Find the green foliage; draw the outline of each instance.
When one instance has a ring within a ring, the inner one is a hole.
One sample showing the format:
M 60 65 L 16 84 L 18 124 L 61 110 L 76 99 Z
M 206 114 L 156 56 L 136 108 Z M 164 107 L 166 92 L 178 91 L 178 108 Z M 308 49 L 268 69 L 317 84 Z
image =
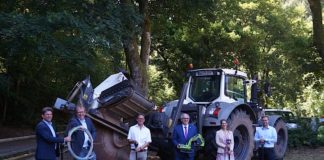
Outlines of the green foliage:
M 22 121 L 26 124 L 34 124 L 39 118 L 40 109 L 45 106 L 52 106 L 56 97 L 60 97 L 64 98 L 72 88 L 75 83 L 90 75 L 94 86 L 100 82 L 110 74 L 115 72 L 115 68 L 121 68 L 125 67 L 121 37 L 127 35 L 128 31 L 121 22 L 122 16 L 132 11 L 123 11 L 119 5 L 109 5 L 114 2 L 110 0 L 104 0 L 99 2 L 83 1 L 70 1 L 61 0 L 57 1 L 10 1 L 10 3 L 0 2 L 0 29 L 0 109 L 2 114 L 0 116 L 3 124 L 12 125 L 19 125 Z M 140 19 L 138 15 L 132 13 L 131 16 L 135 24 Z
M 324 104 L 323 100 L 324 98 L 324 94 L 323 89 L 320 88 L 316 85 L 323 85 L 323 80 L 321 79 L 313 79 L 313 82 L 307 86 L 304 87 L 303 92 L 298 98 L 297 101 L 300 107 L 299 108 L 299 113 L 303 116 L 315 116 L 324 115 Z M 313 74 L 312 74 L 307 74 L 304 79 L 309 79 L 307 78 L 313 76 Z
M 173 89 L 172 86 L 168 85 L 170 84 L 170 80 L 169 80 L 164 76 L 162 72 L 156 70 L 156 68 L 152 66 L 149 71 L 150 82 L 149 85 L 150 83 L 149 89 L 150 87 L 149 94 L 149 99 L 151 99 L 156 105 L 160 106 L 171 99 L 175 99 L 176 97 Z
M 285 3 L 281 1 L 271 1 L 267 0 L 251 1 L 220 0 L 218 1 L 205 1 L 200 3 L 191 1 L 179 1 L 175 2 L 171 1 L 167 1 L 159 2 L 159 5 L 152 5 L 154 12 L 152 32 L 153 37 L 152 44 L 157 53 L 152 60 L 152 63 L 157 66 L 158 70 L 165 72 L 164 76 L 171 80 L 178 95 L 184 80 L 184 75 L 188 63 L 193 63 L 194 68 L 224 67 L 233 68 L 234 66 L 232 62 L 234 58 L 238 58 L 240 62 L 239 69 L 247 72 L 250 77 L 257 74 L 262 83 L 269 81 L 272 87 L 272 97 L 263 98 L 263 103 L 273 106 L 280 106 L 292 109 L 297 112 L 302 110 L 301 106 L 297 103 L 301 98 L 301 103 L 307 101 L 309 95 L 305 95 L 305 86 L 315 83 L 317 86 L 309 86 L 321 93 L 324 85 L 320 80 L 323 75 L 322 66 L 319 55 L 315 53 L 311 43 L 311 26 L 308 18 L 307 9 L 302 3 Z M 312 110 L 318 108 L 322 108 L 320 98 L 316 98 L 313 103 Z M 194 10 L 189 6 L 195 6 Z M 309 74 L 313 77 L 305 76 Z M 304 105 L 305 108 L 309 106 Z
M 319 56 L 312 47 L 311 27 L 306 7 L 297 3 L 284 3 L 278 0 L 216 0 L 206 0 L 202 1 L 190 0 L 166 0 L 164 1 L 149 1 L 149 8 L 152 28 L 152 52 L 150 65 L 154 66 L 150 73 L 150 86 L 149 97 L 158 105 L 174 98 L 180 93 L 188 63 L 193 63 L 195 68 L 219 67 L 234 68 L 233 62 L 234 58 L 238 58 L 240 62 L 239 69 L 247 72 L 250 78 L 257 73 L 262 82 L 269 81 L 272 86 L 272 97 L 264 100 L 269 106 L 280 106 L 291 109 L 299 113 L 306 111 L 307 115 L 324 114 L 323 95 L 323 66 Z M 114 73 L 116 68 L 127 68 L 122 43 L 134 33 L 140 39 L 142 17 L 138 13 L 138 4 L 134 0 L 124 6 L 119 1 L 109 0 L 72 0 L 30 1 L 23 0 L 19 1 L 0 1 L 0 110 L 3 123 L 19 123 L 23 121 L 32 124 L 38 119 L 40 108 L 46 105 L 52 105 L 56 96 L 64 98 L 75 82 L 83 79 L 86 75 L 90 75 L 92 81 L 95 86 L 110 74 Z
M 310 146 L 315 147 L 319 145 L 318 136 L 321 133 L 317 133 L 317 132 L 312 130 L 311 125 L 310 119 L 308 118 L 301 118 L 299 119 L 298 119 L 297 123 L 299 126 L 299 128 L 292 130 L 288 130 L 288 138 L 289 136 L 288 145 L 290 147 L 294 147 L 294 148 L 302 146 Z
M 317 137 L 319 144 L 323 145 L 324 147 L 324 126 L 320 126 L 318 129 L 318 137 Z

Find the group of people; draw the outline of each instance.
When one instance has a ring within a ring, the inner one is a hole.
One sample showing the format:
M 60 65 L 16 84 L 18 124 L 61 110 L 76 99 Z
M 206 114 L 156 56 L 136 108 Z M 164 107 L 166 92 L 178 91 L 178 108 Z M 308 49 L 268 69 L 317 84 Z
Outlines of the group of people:
M 277 141 L 277 134 L 276 129 L 271 126 L 269 126 L 269 117 L 267 116 L 262 116 L 261 121 L 262 119 L 262 126 L 260 127 L 256 127 L 256 131 L 254 137 L 254 139 L 257 145 L 258 149 L 258 159 L 261 160 L 275 160 L 274 146 Z M 234 143 L 233 132 L 227 129 L 227 123 L 225 119 L 224 119 L 220 121 L 221 125 L 221 129 L 220 130 L 216 132 L 216 138 L 215 136 L 217 147 L 218 145 L 217 154 L 217 160 L 234 160 L 234 153 L 233 151 L 234 147 Z
M 36 160 L 55 160 L 58 155 L 59 143 L 70 142 L 72 138 L 74 143 L 71 143 L 71 147 L 77 156 L 83 157 L 87 155 L 90 147 L 89 136 L 85 131 L 78 130 L 70 137 L 59 137 L 56 133 L 52 125 L 53 111 L 49 106 L 42 109 L 42 121 L 39 122 L 36 127 L 37 147 L 35 156 Z M 147 160 L 147 150 L 150 143 L 152 142 L 150 130 L 144 125 L 145 119 L 145 114 L 139 114 L 136 119 L 137 123 L 136 125 L 130 127 L 127 138 L 130 144 L 131 149 L 129 157 L 130 160 Z M 187 144 L 190 139 L 198 134 L 196 126 L 190 123 L 190 116 L 186 113 L 182 113 L 180 118 L 182 123 L 174 127 L 172 142 L 175 148 L 175 160 L 193 160 L 195 157 L 195 151 L 193 148 L 190 151 L 182 152 L 181 145 Z M 266 160 L 274 160 L 274 145 L 277 140 L 277 134 L 275 129 L 269 125 L 269 120 L 268 116 L 262 116 L 262 127 L 257 127 L 254 138 L 259 146 L 259 159 Z M 234 160 L 234 143 L 233 132 L 227 129 L 227 121 L 224 119 L 220 121 L 221 125 L 221 129 L 216 132 L 215 140 L 217 145 L 217 156 L 216 160 Z M 75 127 L 80 126 L 90 132 L 93 139 L 96 137 L 96 130 L 90 118 L 86 117 L 86 109 L 81 105 L 77 105 L 75 110 L 76 114 L 69 122 L 67 127 L 67 131 Z M 92 152 L 90 158 L 92 160 L 96 160 L 96 156 L 94 152 Z
M 147 158 L 147 151 L 148 145 L 152 142 L 151 137 L 150 131 L 144 124 L 145 120 L 145 116 L 143 114 L 139 114 L 137 117 L 137 124 L 133 126 L 129 129 L 128 137 L 127 138 L 129 142 L 131 145 L 130 160 L 146 160 Z M 195 156 L 195 154 L 194 149 L 193 149 L 188 152 L 182 152 L 180 146 L 181 145 L 186 144 L 190 139 L 198 134 L 196 126 L 192 124 L 189 124 L 190 118 L 189 114 L 184 113 L 182 114 L 181 115 L 181 120 L 182 124 L 176 125 L 173 132 L 172 143 L 174 144 L 175 150 L 175 155 L 174 159 L 177 160 L 193 160 Z
M 254 139 L 258 146 L 258 158 L 261 160 L 275 160 L 274 145 L 277 141 L 277 136 L 276 129 L 269 125 L 269 116 L 262 116 L 262 126 L 256 128 L 256 133 L 255 131 Z M 195 126 L 189 123 L 190 118 L 188 114 L 184 113 L 181 116 L 181 120 L 182 124 L 175 127 L 173 134 L 172 142 L 176 147 L 175 156 L 175 160 L 193 160 L 195 156 L 195 151 L 183 153 L 178 147 L 182 144 L 187 144 L 188 140 L 197 134 L 197 130 Z M 221 129 L 216 132 L 215 140 L 217 145 L 217 153 L 216 160 L 235 160 L 234 153 L 234 139 L 233 132 L 227 128 L 227 121 L 224 119 L 220 120 Z
M 36 136 L 37 144 L 35 156 L 35 160 L 55 160 L 59 155 L 59 151 L 60 143 L 69 142 L 73 139 L 73 143 L 71 143 L 71 147 L 76 155 L 80 157 L 85 157 L 88 153 L 90 148 L 89 135 L 85 132 L 81 130 L 77 130 L 71 137 L 67 136 L 63 138 L 57 135 L 52 124 L 53 113 L 53 109 L 50 107 L 44 107 L 42 110 L 42 120 L 37 124 L 36 129 Z M 82 129 L 87 129 L 93 138 L 94 139 L 96 135 L 96 131 L 94 126 L 90 118 L 86 117 L 86 109 L 81 105 L 77 105 L 75 111 L 75 117 L 71 118 L 68 124 L 67 131 L 71 130 L 73 128 L 78 126 L 82 126 Z M 94 152 L 92 152 L 90 157 L 91 160 L 95 160 L 96 156 Z

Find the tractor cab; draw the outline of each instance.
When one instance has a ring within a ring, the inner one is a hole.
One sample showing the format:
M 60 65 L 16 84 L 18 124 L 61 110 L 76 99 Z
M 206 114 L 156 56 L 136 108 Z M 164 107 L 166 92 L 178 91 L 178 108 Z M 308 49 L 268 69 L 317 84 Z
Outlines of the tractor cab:
M 185 100 L 189 103 L 201 103 L 222 102 L 229 102 L 229 103 L 237 101 L 246 102 L 246 94 L 245 81 L 247 77 L 246 73 L 232 69 L 199 69 L 193 70 L 188 71 L 187 75 L 189 78 L 189 85 L 186 98 Z

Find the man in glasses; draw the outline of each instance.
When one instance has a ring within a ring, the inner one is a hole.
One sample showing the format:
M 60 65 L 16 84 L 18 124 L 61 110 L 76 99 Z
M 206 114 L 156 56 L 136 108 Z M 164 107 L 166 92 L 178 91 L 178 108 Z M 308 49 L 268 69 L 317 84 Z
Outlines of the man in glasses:
M 67 131 L 68 131 L 78 126 L 83 126 L 84 129 L 88 129 L 91 134 L 92 138 L 95 139 L 96 137 L 96 130 L 94 125 L 92 121 L 89 117 L 86 116 L 86 109 L 82 104 L 78 104 L 76 107 L 75 112 L 75 116 L 70 120 L 68 124 Z M 85 131 L 79 130 L 72 135 L 72 140 L 71 146 L 76 155 L 80 157 L 85 157 L 88 153 L 91 145 L 89 137 L 86 133 Z M 90 158 L 91 156 L 90 160 L 96 160 L 96 156 L 95 152 L 92 152 Z
M 189 124 L 190 118 L 190 116 L 186 113 L 182 113 L 181 116 L 181 120 L 182 124 L 177 125 L 174 129 L 172 141 L 175 147 L 176 147 L 175 156 L 175 160 L 194 160 L 195 155 L 195 151 L 194 149 L 190 149 L 192 150 L 188 152 L 182 152 L 180 148 L 180 145 L 183 144 L 187 144 L 190 139 L 196 135 L 197 135 L 197 129 L 195 125 Z

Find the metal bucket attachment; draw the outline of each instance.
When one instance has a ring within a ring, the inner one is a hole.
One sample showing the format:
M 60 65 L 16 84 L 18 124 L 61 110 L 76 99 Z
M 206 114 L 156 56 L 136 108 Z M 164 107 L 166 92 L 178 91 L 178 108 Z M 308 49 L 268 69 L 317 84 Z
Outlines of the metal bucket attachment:
M 97 159 L 122 160 L 128 160 L 129 159 L 130 147 L 127 139 L 128 127 L 129 126 L 123 126 L 118 120 L 110 118 L 112 117 L 110 116 L 112 115 L 104 114 L 109 112 L 105 112 L 105 108 L 101 108 L 100 112 L 98 112 L 95 114 L 88 114 L 87 116 L 91 118 L 93 120 L 96 130 L 96 138 L 94 144 L 94 149 L 97 156 Z
M 107 109 L 107 111 L 112 113 L 117 116 L 126 120 L 134 118 L 139 114 L 137 113 L 141 113 L 145 114 L 149 112 L 153 109 L 155 105 L 151 102 L 149 101 L 136 90 L 135 90 L 133 85 L 131 84 L 129 80 L 125 80 L 103 91 L 98 99 L 100 105 L 99 109 L 103 107 Z
M 91 83 L 89 78 L 81 82 L 78 82 L 74 88 L 70 93 L 67 100 L 65 100 L 58 98 L 55 103 L 55 108 L 64 111 L 64 110 L 73 111 L 75 110 L 75 105 L 71 102 L 80 91 L 79 101 L 89 109 L 87 116 L 91 118 L 93 121 L 97 131 L 97 135 L 94 144 L 94 149 L 97 155 L 97 159 L 125 160 L 129 159 L 130 148 L 127 137 L 130 122 L 132 122 L 136 117 L 140 113 L 146 114 L 152 110 L 155 105 L 144 97 L 136 87 L 121 73 L 117 73 L 108 77 L 108 78 L 93 90 Z

